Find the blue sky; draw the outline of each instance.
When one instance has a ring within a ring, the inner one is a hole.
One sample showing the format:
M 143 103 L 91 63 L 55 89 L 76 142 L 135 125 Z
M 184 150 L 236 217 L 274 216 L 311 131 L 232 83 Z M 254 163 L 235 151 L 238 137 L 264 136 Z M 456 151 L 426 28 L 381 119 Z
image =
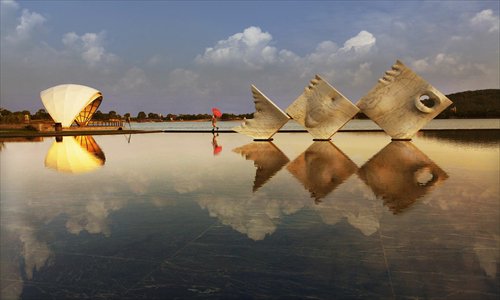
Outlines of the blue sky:
M 284 110 L 292 103 L 315 74 L 320 74 L 354 103 L 371 89 L 383 72 L 399 59 L 442 92 L 447 93 L 486 88 L 499 88 L 499 1 L 1 1 L 0 105 L 10 110 L 28 109 L 33 112 L 42 107 L 39 91 L 61 83 L 76 83 L 88 85 L 104 92 L 102 111 L 116 110 L 120 114 L 129 112 L 135 115 L 140 111 L 165 113 L 207 113 L 212 106 L 218 106 L 224 111 L 238 113 L 254 111 L 249 85 L 254 84 Z

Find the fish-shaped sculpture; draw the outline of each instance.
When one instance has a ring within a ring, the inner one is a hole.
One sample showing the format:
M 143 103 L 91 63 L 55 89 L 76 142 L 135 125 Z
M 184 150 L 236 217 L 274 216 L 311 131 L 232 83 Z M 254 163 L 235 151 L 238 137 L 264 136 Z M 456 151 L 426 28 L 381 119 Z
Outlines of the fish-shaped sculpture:
M 376 123 L 389 135 L 395 140 L 406 140 L 411 139 L 414 135 L 418 131 L 450 105 L 452 101 L 398 60 L 385 74 L 371 90 L 363 97 L 358 101 L 357 105 L 363 113 Z
M 343 95 L 318 75 L 316 75 L 302 93 L 286 110 L 289 116 L 307 129 L 308 132 L 317 140 L 329 140 L 332 136 L 358 113 L 359 109 L 353 104 Z
M 239 126 L 232 129 L 235 131 L 244 134 L 253 138 L 256 140 L 271 140 L 272 136 L 289 121 L 289 117 L 265 95 L 252 84 L 251 88 L 255 106 L 255 111 L 253 115 L 253 119 L 247 119 Z

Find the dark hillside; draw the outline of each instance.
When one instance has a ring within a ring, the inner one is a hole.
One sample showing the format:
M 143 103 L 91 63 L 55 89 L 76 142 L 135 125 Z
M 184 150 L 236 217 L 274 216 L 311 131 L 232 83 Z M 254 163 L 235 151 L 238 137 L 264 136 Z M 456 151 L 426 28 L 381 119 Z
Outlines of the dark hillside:
M 440 114 L 437 118 L 500 118 L 500 89 L 488 89 L 484 90 L 467 91 L 446 95 L 454 103 Z

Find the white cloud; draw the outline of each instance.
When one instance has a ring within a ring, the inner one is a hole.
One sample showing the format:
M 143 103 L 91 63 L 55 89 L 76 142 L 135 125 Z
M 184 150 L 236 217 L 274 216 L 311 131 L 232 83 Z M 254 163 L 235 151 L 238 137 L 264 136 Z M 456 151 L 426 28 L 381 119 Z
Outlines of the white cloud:
M 358 68 L 353 74 L 353 86 L 360 86 L 367 82 L 372 78 L 373 78 L 373 74 L 371 70 L 371 66 L 372 64 L 368 62 L 365 62 L 360 64 Z
M 65 34 L 62 39 L 62 43 L 71 51 L 75 53 L 81 57 L 88 65 L 93 66 L 97 65 L 99 63 L 111 63 L 117 61 L 117 56 L 114 54 L 109 52 L 104 48 L 105 32 L 101 31 L 100 33 L 86 33 L 80 36 L 74 32 L 70 32 Z
M 472 19 L 471 17 L 470 23 L 471 25 L 477 28 L 489 30 L 487 31 L 491 33 L 500 31 L 499 30 L 499 17 L 498 15 L 494 15 L 492 10 L 491 9 L 487 9 L 477 13 Z
M 15 32 L 11 33 L 6 37 L 7 41 L 12 43 L 16 43 L 24 41 L 29 40 L 35 32 L 43 26 L 47 19 L 43 16 L 35 12 L 31 12 L 26 9 L 24 9 L 21 16 L 18 20 L 18 24 L 15 29 Z
M 275 62 L 278 56 L 278 52 L 276 48 L 269 45 L 272 39 L 271 33 L 264 32 L 258 27 L 253 26 L 247 28 L 241 33 L 237 33 L 224 40 L 218 41 L 214 47 L 207 48 L 203 55 L 196 56 L 196 62 L 200 64 L 225 65 L 235 64 L 253 69 L 260 69 L 266 64 Z M 285 52 L 283 55 L 290 54 Z
M 0 1 L 0 9 L 1 7 L 2 11 L 12 9 L 12 10 L 16 10 L 19 8 L 19 4 L 15 1 L 11 0 L 4 0 Z
M 424 74 L 442 74 L 451 77 L 465 77 L 473 75 L 484 75 L 488 73 L 488 67 L 480 63 L 473 63 L 465 59 L 458 54 L 454 53 L 439 53 L 433 57 L 428 57 L 416 60 L 411 63 L 416 72 L 420 72 Z
M 137 90 L 150 86 L 150 83 L 144 71 L 140 68 L 136 67 L 133 67 L 126 71 L 123 77 L 119 79 L 118 83 L 113 88 L 113 92 L 118 92 L 122 90 L 128 91 Z
M 272 35 L 255 26 L 251 26 L 218 42 L 212 47 L 207 48 L 204 53 L 197 56 L 192 67 L 188 68 L 177 69 L 171 72 L 168 78 L 168 93 L 174 98 L 192 99 L 201 97 L 233 98 L 237 95 L 241 95 L 243 91 L 248 91 L 249 84 L 253 83 L 265 90 L 272 90 L 288 102 L 282 104 L 277 98 L 272 99 L 279 105 L 284 106 L 301 92 L 300 84 L 304 84 L 316 74 L 321 74 L 327 80 L 340 86 L 345 85 L 355 87 L 359 89 L 369 88 L 372 64 L 368 60 L 375 50 L 376 37 L 367 31 L 361 31 L 355 36 L 347 40 L 340 49 L 334 41 L 322 41 L 311 53 L 300 56 L 288 49 L 280 49 L 274 46 Z M 227 104 L 241 107 L 242 103 L 233 101 Z M 205 103 L 198 103 L 202 105 L 209 105 Z
M 376 42 L 376 38 L 369 32 L 363 30 L 363 31 L 359 32 L 356 36 L 350 39 L 345 42 L 343 47 L 339 50 L 343 51 L 347 51 L 345 52 L 352 50 L 357 53 L 366 53 L 374 46 Z

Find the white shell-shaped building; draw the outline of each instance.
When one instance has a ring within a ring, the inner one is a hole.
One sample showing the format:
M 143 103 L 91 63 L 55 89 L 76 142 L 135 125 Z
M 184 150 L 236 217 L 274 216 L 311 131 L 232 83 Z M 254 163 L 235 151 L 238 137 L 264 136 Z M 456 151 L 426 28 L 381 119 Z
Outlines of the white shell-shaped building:
M 88 124 L 92 116 L 102 102 L 102 93 L 95 89 L 87 86 L 74 84 L 63 84 L 45 90 L 40 93 L 40 96 L 43 104 L 55 123 L 61 123 L 63 127 L 70 127 L 74 121 L 80 126 L 84 126 Z

